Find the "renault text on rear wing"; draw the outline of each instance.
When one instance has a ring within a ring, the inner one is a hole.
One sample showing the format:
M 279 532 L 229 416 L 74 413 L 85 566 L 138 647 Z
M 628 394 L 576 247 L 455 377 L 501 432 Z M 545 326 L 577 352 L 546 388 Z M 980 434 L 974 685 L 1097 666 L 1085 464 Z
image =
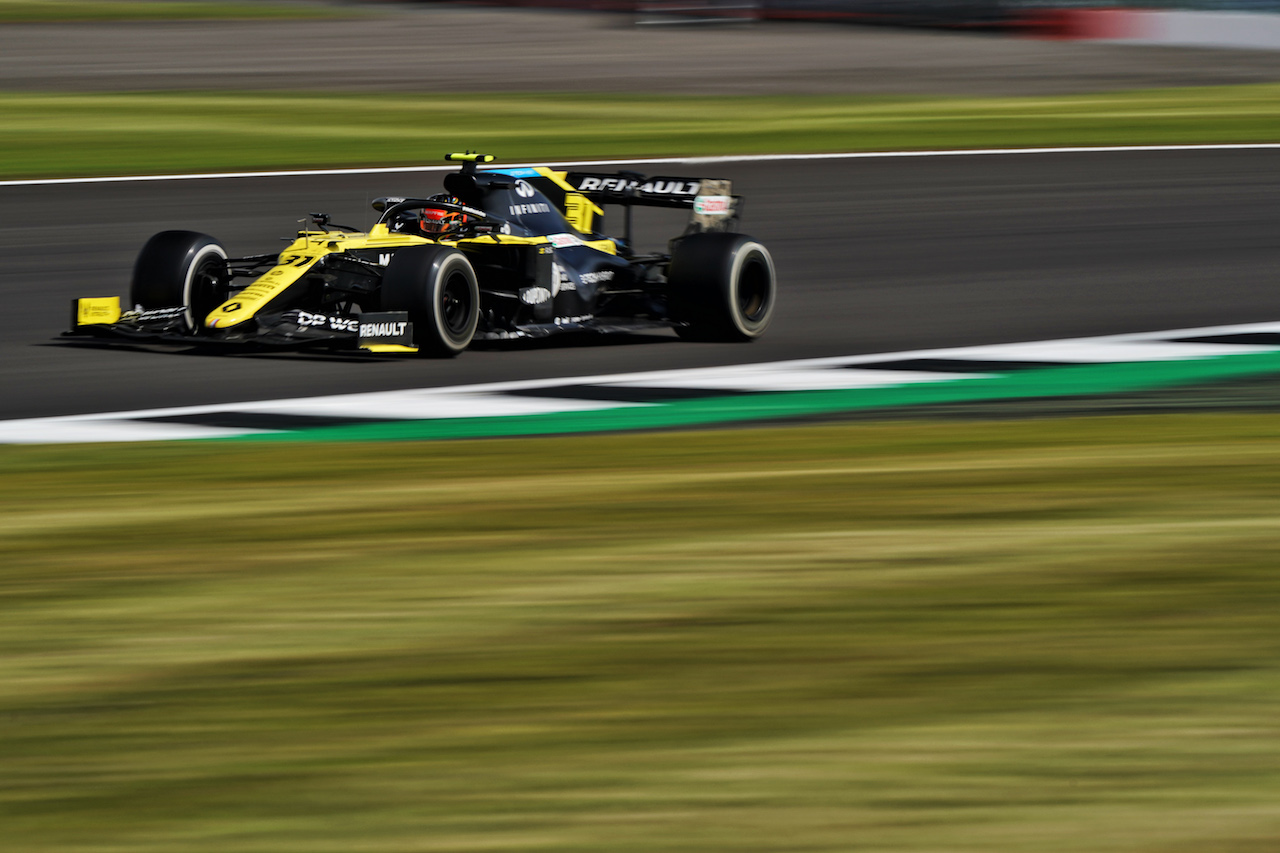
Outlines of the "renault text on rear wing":
M 650 177 L 628 172 L 603 173 L 569 172 L 565 181 L 579 191 L 598 201 L 613 204 L 630 204 L 678 207 L 692 207 L 701 193 L 704 183 L 714 183 L 718 187 L 716 195 L 729 195 L 729 182 L 695 178 L 658 176 Z

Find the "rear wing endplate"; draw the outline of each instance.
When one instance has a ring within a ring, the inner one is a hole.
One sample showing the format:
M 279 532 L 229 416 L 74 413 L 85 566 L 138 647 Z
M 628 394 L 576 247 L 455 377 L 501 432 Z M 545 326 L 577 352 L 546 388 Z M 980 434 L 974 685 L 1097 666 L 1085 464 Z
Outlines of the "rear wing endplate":
M 730 180 L 663 176 L 649 177 L 633 172 L 600 173 L 584 172 L 568 172 L 564 180 L 580 193 L 598 204 L 676 208 L 690 209 L 690 231 L 730 230 L 737 219 L 741 197 L 733 194 Z

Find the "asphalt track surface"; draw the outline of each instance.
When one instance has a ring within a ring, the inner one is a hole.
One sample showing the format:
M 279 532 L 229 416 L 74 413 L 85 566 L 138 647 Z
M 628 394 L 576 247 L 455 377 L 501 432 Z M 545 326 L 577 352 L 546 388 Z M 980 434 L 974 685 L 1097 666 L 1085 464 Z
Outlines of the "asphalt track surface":
M 369 198 L 437 190 L 439 173 L 217 179 L 143 183 L 0 187 L 0 305 L 0 419 L 784 360 L 1254 322 L 1280 319 L 1280 214 L 1275 201 L 1280 183 L 1280 150 L 1203 151 L 1033 154 L 663 166 L 661 172 L 732 178 L 747 200 L 743 228 L 771 246 L 782 282 L 776 321 L 764 338 L 752 344 L 697 344 L 659 335 L 620 339 L 565 340 L 467 351 L 454 360 L 261 354 L 232 356 L 77 346 L 58 339 L 75 296 L 125 294 L 135 252 L 152 233 L 175 226 L 219 236 L 233 255 L 272 251 L 308 211 L 328 211 L 335 221 L 362 227 L 372 222 Z M 678 214 L 653 211 L 640 222 L 643 241 L 653 246 L 682 225 Z

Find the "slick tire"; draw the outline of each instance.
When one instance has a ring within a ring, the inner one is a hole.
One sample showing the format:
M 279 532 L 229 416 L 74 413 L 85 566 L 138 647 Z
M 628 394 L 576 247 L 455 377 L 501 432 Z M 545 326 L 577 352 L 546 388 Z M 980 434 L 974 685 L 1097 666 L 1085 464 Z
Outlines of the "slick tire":
M 228 291 L 227 253 L 217 240 L 205 234 L 187 231 L 165 231 L 155 235 L 144 245 L 135 262 L 130 289 L 130 305 L 149 309 L 181 306 L 185 308 L 186 330 L 196 334 L 201 330 L 204 318 L 226 299 Z
M 454 357 L 469 346 L 477 329 L 480 313 L 480 295 L 476 274 L 466 256 L 459 250 L 442 246 L 420 246 L 401 249 L 394 254 L 383 275 L 381 303 L 384 310 L 407 311 L 413 326 L 414 340 L 421 354 L 436 357 Z
M 767 249 L 751 237 L 736 233 L 710 232 L 688 235 L 677 244 L 668 268 L 668 283 L 674 318 L 687 324 L 676 329 L 681 338 L 704 341 L 750 341 L 764 333 L 772 318 L 776 295 L 776 276 L 773 261 Z

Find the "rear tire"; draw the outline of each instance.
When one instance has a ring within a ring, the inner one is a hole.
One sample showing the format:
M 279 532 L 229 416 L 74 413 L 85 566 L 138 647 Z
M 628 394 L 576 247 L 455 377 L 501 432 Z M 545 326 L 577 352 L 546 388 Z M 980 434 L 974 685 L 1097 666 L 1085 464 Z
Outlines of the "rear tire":
M 226 299 L 228 291 L 227 253 L 218 241 L 209 235 L 187 231 L 165 231 L 155 235 L 144 245 L 135 263 L 130 290 L 131 307 L 140 306 L 145 309 L 185 307 L 186 331 L 195 333 L 201 330 L 204 318 Z
M 423 354 L 440 357 L 454 357 L 468 347 L 473 339 L 480 317 L 480 296 L 476 274 L 466 256 L 459 250 L 442 246 L 421 246 L 402 249 L 394 254 L 383 276 L 381 288 L 381 302 L 384 310 L 407 311 L 414 328 L 415 343 Z
M 747 235 L 719 232 L 709 232 L 687 235 L 675 248 L 668 270 L 668 281 L 675 318 L 688 324 L 675 330 L 682 338 L 706 341 L 750 341 L 762 335 L 771 321 L 776 296 L 776 275 L 770 254 L 763 245 Z

